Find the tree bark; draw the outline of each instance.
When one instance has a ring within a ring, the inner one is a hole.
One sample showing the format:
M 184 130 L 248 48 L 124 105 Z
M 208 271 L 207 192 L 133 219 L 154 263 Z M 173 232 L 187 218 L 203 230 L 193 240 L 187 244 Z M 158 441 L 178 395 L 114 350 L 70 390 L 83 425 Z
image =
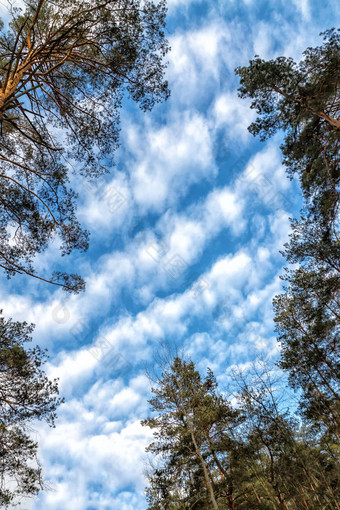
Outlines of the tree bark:
M 327 121 L 328 123 L 337 128 L 340 129 L 340 121 L 332 117 L 321 111 L 317 111 L 307 105 L 304 105 L 305 108 L 315 115 Z M 273 90 L 288 99 L 292 101 L 294 101 L 300 103 L 302 102 L 301 98 L 295 98 L 291 96 L 290 96 L 284 92 L 278 87 L 273 87 Z
M 203 469 L 204 475 L 206 482 L 210 495 L 211 500 L 214 510 L 219 510 L 215 497 L 214 492 L 205 462 L 196 441 L 191 425 L 190 426 L 190 432 L 193 443 L 197 454 L 201 463 Z

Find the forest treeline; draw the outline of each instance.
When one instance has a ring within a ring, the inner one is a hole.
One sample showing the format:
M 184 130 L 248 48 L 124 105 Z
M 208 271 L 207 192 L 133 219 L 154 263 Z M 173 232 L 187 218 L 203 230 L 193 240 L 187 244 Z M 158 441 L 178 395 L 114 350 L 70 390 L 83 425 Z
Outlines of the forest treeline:
M 203 378 L 193 362 L 177 355 L 163 365 L 160 376 L 154 382 L 151 404 L 152 416 L 141 423 L 154 431 L 155 437 L 147 449 L 151 459 L 146 469 L 148 510 L 184 510 L 188 509 L 211 510 L 223 510 L 322 509 L 333 510 L 339 508 L 339 446 L 337 434 L 333 432 L 333 428 L 325 426 L 320 429 L 320 416 L 308 420 L 297 413 L 289 412 L 289 406 L 296 407 L 296 403 L 285 387 L 276 369 L 258 361 L 245 373 L 235 373 L 232 382 L 222 391 L 218 391 L 217 382 L 210 369 Z
M 249 127 L 250 132 L 265 140 L 281 129 L 285 135 L 281 148 L 288 176 L 298 178 L 303 196 L 303 208 L 299 219 L 292 219 L 290 238 L 282 253 L 291 265 L 284 274 L 284 292 L 274 298 L 275 323 L 280 350 L 280 359 L 276 365 L 266 366 L 258 360 L 250 372 L 236 374 L 232 385 L 218 392 L 216 380 L 210 369 L 204 378 L 192 361 L 182 355 L 166 359 L 153 384 L 153 397 L 150 401 L 152 415 L 141 423 L 154 430 L 155 438 L 148 448 L 151 456 L 147 474 L 149 484 L 147 490 L 148 510 L 237 510 L 241 509 L 330 510 L 340 509 L 339 437 L 340 433 L 340 364 L 339 359 L 340 307 L 339 165 L 340 118 L 340 31 L 333 29 L 324 33 L 323 46 L 307 49 L 300 63 L 284 56 L 267 62 L 256 56 L 247 67 L 240 67 L 236 71 L 240 78 L 239 96 L 252 98 L 251 108 L 255 109 L 258 116 Z

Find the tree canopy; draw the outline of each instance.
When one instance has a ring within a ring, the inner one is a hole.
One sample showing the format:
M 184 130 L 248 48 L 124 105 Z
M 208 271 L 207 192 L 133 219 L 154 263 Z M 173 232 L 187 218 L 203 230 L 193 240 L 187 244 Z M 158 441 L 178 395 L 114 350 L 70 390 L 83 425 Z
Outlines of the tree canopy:
M 55 2 L 48 0 L 23 0 L 21 9 L 10 6 L 10 22 L 6 24 L 0 20 L 0 267 L 8 277 L 21 273 L 62 286 L 67 291 L 78 292 L 84 289 L 84 282 L 80 275 L 54 271 L 51 276 L 41 275 L 35 268 L 34 257 L 45 249 L 53 238 L 59 238 L 62 256 L 75 249 L 87 250 L 89 233 L 80 226 L 76 216 L 76 193 L 69 187 L 74 173 L 84 179 L 94 179 L 110 171 L 119 139 L 119 113 L 124 97 L 129 97 L 144 110 L 149 110 L 158 102 L 166 99 L 169 93 L 164 74 L 166 65 L 164 59 L 169 47 L 164 35 L 166 9 L 164 0 L 158 2 L 137 0 L 62 0 Z M 1 463 L 0 506 L 13 505 L 19 497 L 37 494 L 43 484 L 37 453 L 38 445 L 30 436 L 30 423 L 37 419 L 46 421 L 53 426 L 59 400 L 57 381 L 49 381 L 41 368 L 46 359 L 46 352 L 37 347 L 25 349 L 34 326 L 0 318 L 0 449 Z
M 232 432 L 238 421 L 238 414 L 223 397 L 216 393 L 217 382 L 210 370 L 204 380 L 192 362 L 177 357 L 165 368 L 153 389 L 154 397 L 150 401 L 152 411 L 157 412 L 156 416 L 143 421 L 142 424 L 155 430 L 155 441 L 148 447 L 148 451 L 159 455 L 162 459 L 156 469 L 149 475 L 151 484 L 147 492 L 151 510 L 183 508 L 220 508 L 218 501 L 227 499 L 233 509 L 234 495 L 232 480 L 230 474 L 231 468 L 229 456 L 220 457 L 226 445 L 233 441 Z
M 31 438 L 30 424 L 37 420 L 44 420 L 53 428 L 56 416 L 56 408 L 62 402 L 58 395 L 58 386 L 56 380 L 49 380 L 41 367 L 47 359 L 46 352 L 38 347 L 27 349 L 25 344 L 31 340 L 30 336 L 34 327 L 25 323 L 15 322 L 0 316 L 0 456 L 1 460 L 0 507 L 6 507 L 15 503 L 19 497 L 34 496 L 43 486 L 41 468 L 38 461 L 38 443 Z
M 298 64 L 291 58 L 279 57 L 274 60 L 266 61 L 258 57 L 250 61 L 249 66 L 236 68 L 236 72 L 240 77 L 239 96 L 252 98 L 251 108 L 256 109 L 258 116 L 248 129 L 253 135 L 259 135 L 261 140 L 267 139 L 280 129 L 285 132 L 285 139 L 282 145 L 283 160 L 290 176 L 296 174 L 300 177 L 301 188 L 310 211 L 317 217 L 321 213 L 325 221 L 332 224 L 336 219 L 339 203 L 339 184 L 340 112 L 340 29 L 331 29 L 324 33 L 324 44 L 319 47 L 306 49 L 304 57 Z
M 340 391 L 339 340 L 340 297 L 339 206 L 339 184 L 340 98 L 339 94 L 340 76 L 340 30 L 331 29 L 324 33 L 323 46 L 307 49 L 300 63 L 296 63 L 290 58 L 280 57 L 274 60 L 265 61 L 257 57 L 246 66 L 235 70 L 241 79 L 240 96 L 253 98 L 251 107 L 256 109 L 258 117 L 249 127 L 250 132 L 264 140 L 279 130 L 283 131 L 285 139 L 282 145 L 283 161 L 291 178 L 295 173 L 299 176 L 304 201 L 300 219 L 291 221 L 292 231 L 283 253 L 288 262 L 296 266 L 286 270 L 284 293 L 276 297 L 274 301 L 276 327 L 281 348 L 280 367 L 288 371 L 290 382 L 295 389 L 302 390 L 301 407 L 305 413 L 324 433 L 339 437 L 340 431 L 339 397 Z
M 11 9 L 12 18 L 8 26 L 0 24 L 0 214 L 0 265 L 9 277 L 17 273 L 25 273 L 38 277 L 33 264 L 34 256 L 45 248 L 52 237 L 56 235 L 60 238 L 62 254 L 69 254 L 73 249 L 86 250 L 88 245 L 88 233 L 82 229 L 75 216 L 76 195 L 69 187 L 70 173 L 73 169 L 83 177 L 93 178 L 106 172 L 118 143 L 119 125 L 119 110 L 125 93 L 138 103 L 143 110 L 150 109 L 157 102 L 166 99 L 169 94 L 164 76 L 165 64 L 163 60 L 168 48 L 164 35 L 165 7 L 163 0 L 159 2 L 132 0 L 96 0 L 80 1 L 62 0 L 57 3 L 46 0 L 24 1 L 24 9 Z M 83 289 L 84 283 L 80 276 L 58 272 L 48 279 L 70 291 L 78 292 Z
M 218 384 L 210 369 L 203 378 L 193 362 L 177 356 L 163 370 L 152 390 L 154 395 L 150 401 L 152 415 L 141 423 L 154 431 L 154 440 L 147 449 L 152 456 L 148 473 L 148 485 L 146 492 L 150 510 L 187 510 L 191 509 L 208 510 L 237 510 L 262 509 L 309 510 L 339 508 L 337 500 L 339 495 L 337 462 L 333 450 L 335 445 L 326 443 L 319 449 L 318 436 L 307 421 L 301 427 L 298 417 L 288 411 L 286 403 L 282 401 L 282 389 L 273 369 L 265 366 L 254 366 L 252 371 L 246 374 L 238 374 L 236 378 L 237 390 L 227 395 L 218 391 Z
M 299 221 L 293 221 L 293 230 L 284 252 L 289 262 L 301 264 L 298 268 L 287 270 L 283 279 L 286 283 L 286 291 L 274 299 L 276 329 L 281 346 L 281 355 L 280 366 L 289 371 L 291 384 L 297 389 L 304 390 L 301 405 L 307 415 L 320 425 L 340 437 L 340 411 L 339 406 L 340 384 L 339 340 L 340 298 L 340 252 L 339 238 L 335 231 L 325 237 L 319 223 L 303 218 Z

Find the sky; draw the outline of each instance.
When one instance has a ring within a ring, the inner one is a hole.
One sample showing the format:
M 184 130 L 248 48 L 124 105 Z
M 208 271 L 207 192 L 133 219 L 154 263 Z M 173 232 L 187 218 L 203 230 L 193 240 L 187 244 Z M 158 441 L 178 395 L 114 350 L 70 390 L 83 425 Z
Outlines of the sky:
M 33 434 L 40 444 L 40 460 L 50 489 L 20 507 L 29 510 L 146 510 L 144 471 L 147 461 L 145 449 L 152 439 L 152 432 L 139 424 L 149 413 L 150 385 L 145 373 L 145 365 L 154 368 L 154 353 L 166 342 L 182 347 L 203 373 L 208 366 L 213 370 L 222 389 L 226 388 L 230 371 L 235 366 L 247 367 L 254 359 L 276 361 L 278 350 L 273 321 L 272 299 L 281 290 L 284 259 L 280 253 L 289 235 L 289 217 L 298 215 L 301 200 L 297 183 L 289 180 L 281 163 L 280 144 L 281 134 L 262 144 L 246 130 L 255 117 L 248 100 L 240 99 L 237 94 L 238 80 L 233 69 L 245 65 L 256 54 L 267 60 L 282 55 L 299 60 L 307 47 L 321 44 L 319 33 L 335 25 L 339 18 L 339 2 L 308 0 L 168 0 L 167 34 L 171 47 L 167 77 L 171 91 L 170 100 L 143 114 L 133 102 L 125 101 L 122 113 L 120 147 L 115 155 L 116 164 L 108 179 L 91 184 L 78 179 L 73 183 L 79 194 L 78 216 L 83 226 L 92 232 L 89 252 L 61 258 L 55 242 L 35 262 L 41 274 L 53 267 L 80 273 L 88 283 L 84 294 L 69 297 L 59 289 L 22 276 L 10 280 L 0 279 L 0 305 L 6 317 L 36 323 L 33 342 L 48 349 L 50 358 L 46 369 L 49 377 L 60 377 L 60 391 L 66 402 L 59 408 L 57 424 L 54 429 L 38 423 Z

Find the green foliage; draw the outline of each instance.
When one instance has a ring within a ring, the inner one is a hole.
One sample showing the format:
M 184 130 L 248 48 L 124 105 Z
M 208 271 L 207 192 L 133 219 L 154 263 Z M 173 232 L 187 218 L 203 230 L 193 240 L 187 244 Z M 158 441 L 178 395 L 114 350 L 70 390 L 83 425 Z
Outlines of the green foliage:
M 279 382 L 274 376 L 273 371 L 264 366 L 259 370 L 254 367 L 254 371 L 237 377 L 238 393 L 233 406 L 224 395 L 220 395 L 212 372 L 208 370 L 207 377 L 203 379 L 192 362 L 175 357 L 163 371 L 152 391 L 154 395 L 150 402 L 153 415 L 141 423 L 154 431 L 154 440 L 146 450 L 153 455 L 148 475 L 149 486 L 146 491 L 150 510 L 180 510 L 191 509 L 210 510 L 214 508 L 221 510 L 272 510 L 276 509 L 295 510 L 315 510 L 339 508 L 339 470 L 336 455 L 336 444 L 324 442 L 321 447 L 318 434 L 306 424 L 302 427 L 298 416 L 292 416 L 285 407 Z M 204 466 L 208 474 L 208 480 L 215 498 L 216 506 L 212 505 L 208 484 L 204 474 Z
M 312 213 L 317 216 L 321 214 L 326 221 L 333 223 L 339 204 L 338 194 L 339 178 L 340 118 L 339 112 L 340 102 L 339 92 L 340 80 L 340 30 L 331 29 L 324 33 L 324 43 L 321 47 L 309 48 L 304 52 L 304 57 L 299 64 L 290 58 L 280 57 L 274 60 L 265 61 L 258 57 L 251 61 L 248 67 L 240 67 L 235 71 L 240 77 L 240 96 L 253 98 L 251 108 L 256 109 L 258 117 L 248 128 L 252 134 L 259 135 L 261 140 L 267 139 L 279 130 L 285 131 L 285 140 L 281 147 L 286 167 L 290 176 L 298 175 L 307 205 Z
M 212 487 L 217 502 L 227 500 L 233 501 L 234 497 L 230 475 L 232 459 L 225 455 L 221 456 L 227 446 L 233 442 L 233 430 L 239 422 L 238 414 L 223 397 L 216 392 L 217 383 L 211 371 L 209 371 L 204 381 L 192 362 L 187 362 L 177 357 L 169 367 L 165 368 L 159 380 L 159 384 L 152 389 L 154 396 L 150 401 L 152 411 L 158 414 L 143 421 L 142 424 L 155 430 L 155 441 L 148 446 L 148 451 L 158 456 L 159 464 L 149 477 L 150 485 L 147 492 L 150 510 L 159 509 L 213 508 L 208 485 Z M 208 480 L 204 473 L 205 469 L 208 474 Z
M 74 249 L 87 250 L 89 233 L 81 229 L 75 214 L 76 195 L 69 187 L 70 167 L 84 177 L 94 178 L 106 172 L 118 143 L 119 127 L 119 110 L 125 93 L 146 110 L 151 109 L 155 103 L 167 98 L 169 94 L 164 77 L 165 66 L 163 59 L 168 49 L 164 36 L 165 10 L 164 1 L 116 0 L 61 1 L 36 0 L 24 3 L 24 9 L 11 9 L 12 20 L 8 29 L 0 25 L 0 197 L 0 265 L 9 277 L 17 273 L 36 275 L 32 262 L 35 255 L 43 250 L 54 236 L 59 236 L 63 256 Z M 57 273 L 51 279 L 68 291 L 79 292 L 85 287 L 80 276 Z
M 253 98 L 251 107 L 256 109 L 258 117 L 249 127 L 250 132 L 264 140 L 282 129 L 285 135 L 282 147 L 283 161 L 290 176 L 298 174 L 304 199 L 304 207 L 300 221 L 292 220 L 292 234 L 283 254 L 290 263 L 298 264 L 297 268 L 287 270 L 284 279 L 286 283 L 285 292 L 274 299 L 276 329 L 281 347 L 280 367 L 288 371 L 290 384 L 297 390 L 302 390 L 301 409 L 306 417 L 324 434 L 339 438 L 340 434 L 339 400 L 340 388 L 339 338 L 340 298 L 339 190 L 340 106 L 340 30 L 331 29 L 324 33 L 323 46 L 307 49 L 300 63 L 295 63 L 292 59 L 281 57 L 267 62 L 257 57 L 247 66 L 236 70 L 241 79 L 240 96 Z
M 28 497 L 36 495 L 43 486 L 40 467 L 37 458 L 38 444 L 30 438 L 30 423 L 40 419 L 46 421 L 50 426 L 54 426 L 56 415 L 56 408 L 62 402 L 58 397 L 58 386 L 56 380 L 50 381 L 41 368 L 47 357 L 45 352 L 38 347 L 26 349 L 24 344 L 29 341 L 33 326 L 25 323 L 13 322 L 0 316 L 0 453 L 1 461 L 0 506 L 5 507 L 15 504 L 19 497 Z
M 340 299 L 340 245 L 337 233 L 333 231 L 325 236 L 323 230 L 318 223 L 304 218 L 299 222 L 294 221 L 290 241 L 286 246 L 285 254 L 289 262 L 302 264 L 297 269 L 287 271 L 284 280 L 288 283 L 286 292 L 276 297 L 274 301 L 275 317 L 281 348 L 281 357 L 280 366 L 289 371 L 290 381 L 295 388 L 302 388 L 303 394 L 301 405 L 308 417 L 330 432 L 339 436 L 340 432 L 339 403 L 340 387 L 339 337 Z
M 298 415 L 294 415 L 288 410 L 292 402 L 291 396 L 287 398 L 286 382 L 277 377 L 269 367 L 263 365 L 260 370 L 255 368 L 247 377 L 238 379 L 240 391 L 240 408 L 244 414 L 246 426 L 241 435 L 246 437 L 246 442 L 252 447 L 248 450 L 253 454 L 246 457 L 252 476 L 252 482 L 258 496 L 257 501 L 261 500 L 260 508 L 311 509 L 332 508 L 336 503 L 339 492 L 338 483 L 339 470 L 330 445 L 325 444 L 323 449 L 320 448 L 320 438 L 305 419 L 302 423 Z M 326 473 L 324 465 L 329 466 Z

